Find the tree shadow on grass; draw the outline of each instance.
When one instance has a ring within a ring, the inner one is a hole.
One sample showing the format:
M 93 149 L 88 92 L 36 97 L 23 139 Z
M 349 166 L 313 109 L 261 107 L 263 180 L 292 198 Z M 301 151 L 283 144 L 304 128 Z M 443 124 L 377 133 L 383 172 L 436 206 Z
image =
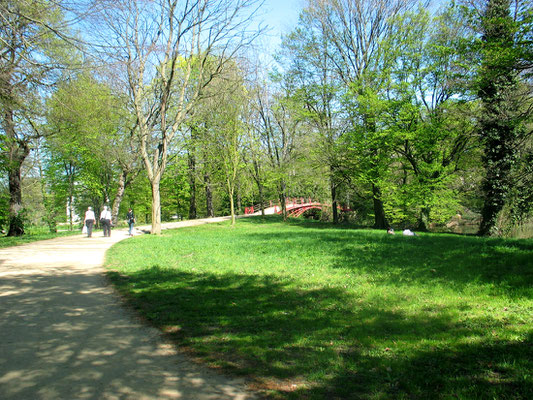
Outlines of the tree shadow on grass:
M 478 343 L 466 344 L 453 348 L 434 348 L 421 351 L 415 356 L 407 359 L 401 358 L 393 358 L 387 364 L 374 360 L 364 360 L 363 367 L 355 373 L 335 376 L 321 386 L 313 389 L 310 396 L 305 390 L 288 397 L 293 398 L 326 398 L 341 399 L 380 398 L 441 399 L 455 398 L 462 399 L 533 399 L 533 380 L 530 372 L 533 365 L 531 361 L 533 354 L 532 348 L 533 342 L 531 335 L 526 341 L 512 343 L 503 341 L 490 344 Z M 383 384 L 370 394 L 365 390 L 368 382 L 376 379 L 377 374 Z
M 467 342 L 474 335 L 480 337 L 484 333 L 458 326 L 447 313 L 430 314 L 424 313 L 405 316 L 391 304 L 358 303 L 358 299 L 339 288 L 298 289 L 293 282 L 273 276 L 256 276 L 233 274 L 191 273 L 155 266 L 124 276 L 110 271 L 110 277 L 128 296 L 129 301 L 178 345 L 207 364 L 254 378 L 256 387 L 267 391 L 272 390 L 277 396 L 291 398 L 446 398 L 462 393 L 472 393 L 471 397 L 484 398 L 486 384 L 496 387 L 489 393 L 497 393 L 502 398 L 523 398 L 531 392 L 531 375 L 518 382 L 518 371 L 531 370 L 531 343 L 500 343 L 488 347 L 485 342 L 451 348 L 428 347 L 419 332 L 443 337 L 442 344 L 452 337 L 455 343 Z M 485 375 L 486 370 L 493 371 L 489 363 L 498 366 L 499 382 L 492 383 Z M 505 372 L 502 367 L 507 353 L 512 361 Z M 418 351 L 402 354 L 402 348 L 415 347 Z M 395 342 L 405 343 L 395 348 Z

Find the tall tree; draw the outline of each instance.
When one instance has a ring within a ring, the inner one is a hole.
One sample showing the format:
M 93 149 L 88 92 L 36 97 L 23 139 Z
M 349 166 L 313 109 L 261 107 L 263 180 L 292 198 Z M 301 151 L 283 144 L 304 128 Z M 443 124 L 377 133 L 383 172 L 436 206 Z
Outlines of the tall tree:
M 293 87 L 284 85 L 282 81 L 277 94 L 271 94 L 267 87 L 263 87 L 262 91 L 255 92 L 254 106 L 259 118 L 259 122 L 258 129 L 260 133 L 262 146 L 266 154 L 273 173 L 282 214 L 284 219 L 288 218 L 286 206 L 288 175 L 289 169 L 294 160 L 301 121 L 293 107 L 291 95 Z
M 70 192 L 74 197 L 74 186 L 79 193 L 76 194 L 77 200 L 84 200 L 80 212 L 90 204 L 97 210 L 104 203 L 112 202 L 112 219 L 116 224 L 119 207 L 125 191 L 140 170 L 140 158 L 133 135 L 135 124 L 127 113 L 124 100 L 113 94 L 109 86 L 96 80 L 93 76 L 86 73 L 74 76 L 68 81 L 59 85 L 58 89 L 48 101 L 48 131 L 52 133 L 47 142 L 50 153 L 49 168 L 56 168 L 53 161 L 62 165 L 66 162 L 78 176 L 71 184 L 72 188 Z M 69 204 L 74 205 L 74 198 L 69 198 Z M 91 200 L 89 204 L 83 198 Z M 84 193 L 79 192 L 83 187 Z
M 380 112 L 381 128 L 388 133 L 388 142 L 392 144 L 396 162 L 401 162 L 400 174 L 395 171 L 389 174 L 394 181 L 386 186 L 389 213 L 395 221 L 415 218 L 419 221 L 417 229 L 426 230 L 430 219 L 439 216 L 440 221 L 457 213 L 456 195 L 449 185 L 460 168 L 463 158 L 472 156 L 471 150 L 474 138 L 471 105 L 465 101 L 465 89 L 462 82 L 472 75 L 460 46 L 465 36 L 465 26 L 457 7 L 448 7 L 433 18 L 425 8 L 406 13 L 395 19 L 395 31 L 383 42 L 384 56 L 382 71 L 385 83 L 380 96 L 381 105 Z M 391 212 L 397 205 L 402 205 L 403 210 L 397 209 Z
M 109 5 L 103 12 L 102 21 L 106 22 L 105 35 L 99 41 L 111 45 L 112 53 L 107 53 L 107 59 L 111 58 L 124 67 L 124 77 L 127 81 L 132 105 L 138 124 L 137 131 L 143 160 L 152 189 L 152 234 L 161 233 L 160 182 L 168 161 L 168 152 L 188 115 L 200 98 L 203 91 L 220 72 L 225 64 L 244 46 L 252 41 L 257 34 L 248 29 L 255 10 L 261 2 L 257 0 L 194 0 L 190 1 L 162 0 L 147 2 L 124 0 Z
M 486 175 L 483 183 L 484 203 L 482 210 L 482 220 L 478 235 L 490 235 L 498 233 L 498 217 L 506 202 L 513 186 L 511 175 L 517 159 L 519 141 L 526 134 L 524 123 L 531 111 L 525 113 L 524 106 L 530 108 L 530 104 L 524 104 L 521 84 L 524 64 L 522 46 L 531 49 L 531 38 L 524 43 L 519 42 L 522 23 L 531 29 L 531 9 L 518 0 L 514 5 L 514 13 L 512 13 L 510 0 L 487 0 L 480 16 L 480 26 L 482 34 L 480 46 L 481 64 L 478 73 L 478 93 L 482 106 L 479 122 L 479 130 L 485 149 L 483 160 L 486 170 Z
M 21 172 L 22 164 L 28 155 L 35 140 L 43 134 L 40 128 L 43 115 L 43 99 L 58 78 L 67 57 L 65 50 L 66 43 L 62 34 L 66 31 L 61 11 L 56 2 L 48 1 L 5 0 L 0 3 L 0 106 L 1 110 L 0 143 L 2 154 L 2 169 L 7 170 L 10 197 L 9 206 L 10 221 L 8 236 L 18 236 L 24 234 L 24 225 L 20 215 L 22 207 Z
M 320 31 L 324 32 L 325 40 L 331 44 L 327 49 L 327 54 L 334 66 L 335 72 L 348 89 L 352 98 L 357 102 L 358 96 L 367 93 L 381 82 L 376 81 L 375 68 L 379 66 L 383 55 L 380 46 L 381 41 L 392 31 L 392 19 L 418 2 L 410 0 L 308 0 L 308 6 L 305 11 Z M 379 135 L 375 134 L 376 128 L 374 110 L 354 107 L 351 119 L 354 124 L 357 140 L 365 140 L 369 138 L 368 146 L 364 146 L 367 151 L 368 168 L 358 171 L 358 174 L 365 174 L 372 188 L 372 197 L 376 227 L 383 228 L 387 226 L 380 185 L 381 178 L 379 174 L 381 170 L 380 166 L 376 164 L 382 159 L 387 159 L 387 155 L 382 153 L 379 143 Z
M 334 72 L 335 66 L 328 54 L 332 53 L 332 44 L 328 41 L 326 28 L 325 24 L 313 24 L 313 15 L 307 11 L 301 14 L 299 27 L 292 33 L 286 37 L 283 43 L 284 50 L 282 54 L 288 65 L 286 74 L 291 76 L 295 86 L 293 97 L 297 104 L 301 104 L 300 114 L 317 134 L 313 143 L 315 147 L 311 159 L 317 169 L 326 167 L 329 184 L 330 195 L 334 223 L 338 223 L 338 191 L 343 178 L 346 165 L 343 161 L 343 148 L 340 139 L 345 130 L 341 115 L 341 99 L 344 93 L 338 77 Z
M 266 200 L 265 194 L 266 176 L 265 166 L 266 162 L 261 144 L 261 125 L 259 116 L 253 106 L 253 102 L 250 100 L 244 118 L 246 135 L 243 156 L 243 160 L 249 175 L 252 179 L 257 187 L 257 193 L 262 216 L 265 216 Z M 252 88 L 252 92 L 256 89 Z
M 239 176 L 242 172 L 242 157 L 244 132 L 243 115 L 244 106 L 246 98 L 241 71 L 235 66 L 231 65 L 221 78 L 216 80 L 218 84 L 214 85 L 213 89 L 221 89 L 217 98 L 213 105 L 217 106 L 215 122 L 212 127 L 214 142 L 216 146 L 222 174 L 223 174 L 230 203 L 231 224 L 234 225 L 236 212 L 235 199 L 237 194 L 237 209 L 240 209 L 238 188 Z

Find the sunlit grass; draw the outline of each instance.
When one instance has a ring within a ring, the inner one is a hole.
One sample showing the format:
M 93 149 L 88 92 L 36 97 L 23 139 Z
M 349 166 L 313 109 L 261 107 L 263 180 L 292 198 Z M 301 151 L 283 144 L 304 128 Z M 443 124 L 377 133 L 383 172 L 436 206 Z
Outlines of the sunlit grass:
M 285 224 L 274 218 L 240 220 L 233 229 L 228 224 L 215 224 L 166 232 L 162 237 L 144 236 L 121 242 L 112 249 L 107 260 L 111 278 L 132 303 L 155 325 L 167 333 L 176 344 L 204 363 L 250 377 L 255 387 L 276 398 L 466 398 L 533 398 L 533 361 L 531 318 L 533 311 L 533 241 L 489 239 L 451 235 L 390 236 L 381 231 L 346 229 L 314 222 L 295 221 Z

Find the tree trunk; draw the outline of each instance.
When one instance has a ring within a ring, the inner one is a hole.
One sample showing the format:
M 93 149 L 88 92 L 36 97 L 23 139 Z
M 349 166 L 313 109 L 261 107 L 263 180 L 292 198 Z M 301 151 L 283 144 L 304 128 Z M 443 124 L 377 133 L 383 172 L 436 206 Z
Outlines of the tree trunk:
M 483 181 L 484 203 L 481 212 L 482 219 L 478 233 L 478 235 L 483 236 L 497 235 L 497 221 L 499 213 L 503 209 L 509 185 L 508 180 L 510 166 L 504 166 L 506 167 L 492 168 L 487 168 L 487 175 Z M 490 165 L 490 162 L 485 163 Z
M 151 234 L 157 235 L 161 235 L 161 213 L 160 190 L 160 176 L 156 177 L 151 183 L 152 191 L 152 223 Z
M 259 164 L 255 159 L 253 162 L 253 177 L 257 185 L 261 210 L 262 215 L 264 218 L 265 214 L 264 210 L 265 206 L 264 196 L 263 185 L 261 184 L 260 173 L 260 168 Z
M 210 218 L 214 217 L 213 197 L 210 176 L 208 172 L 205 172 L 204 175 L 205 192 L 206 196 L 206 205 L 207 217 Z
M 68 208 L 69 226 L 69 230 L 73 232 L 74 226 L 74 196 L 71 189 L 68 198 Z
M 118 186 L 116 194 L 113 202 L 112 211 L 112 222 L 115 227 L 118 221 L 118 216 L 119 210 L 125 191 L 127 184 L 127 178 L 128 172 L 122 171 L 119 177 Z
M 373 199 L 373 205 L 374 209 L 375 221 L 374 228 L 379 229 L 388 229 L 388 223 L 385 214 L 382 200 L 381 199 L 381 191 L 379 187 L 372 183 Z
M 194 155 L 191 153 L 189 153 L 188 161 L 189 173 L 189 188 L 190 192 L 189 207 L 189 214 L 188 219 L 197 219 L 196 194 L 196 189 L 197 191 L 196 184 L 196 161 Z
M 330 186 L 331 194 L 332 208 L 333 222 L 334 224 L 338 224 L 339 220 L 337 204 L 337 196 L 336 191 L 337 187 L 333 177 L 333 168 L 331 168 Z
M 240 186 L 238 185 L 236 189 L 237 189 L 236 192 L 237 205 L 236 210 L 235 209 L 237 215 L 239 215 L 241 214 L 242 206 L 242 202 L 240 190 Z
M 286 196 L 286 185 L 284 181 L 282 180 L 279 185 L 279 196 L 281 207 L 281 208 L 283 219 L 285 222 L 287 219 Z
M 257 181 L 258 186 L 259 200 L 260 201 L 261 213 L 264 218 L 265 214 L 265 210 L 264 212 L 265 206 L 265 205 L 263 189 L 262 185 L 258 182 Z
M 24 222 L 20 214 L 22 209 L 22 200 L 21 177 L 21 166 L 20 165 L 11 165 L 8 173 L 9 183 L 9 195 L 10 193 L 9 207 L 10 223 L 7 236 L 22 236 L 24 233 Z
M 416 229 L 420 231 L 427 232 L 428 230 L 429 221 L 430 213 L 430 208 L 428 207 L 422 207 L 419 217 Z
M 520 123 L 523 117 L 517 97 L 519 91 L 518 72 L 520 65 L 520 54 L 515 47 L 514 36 L 514 25 L 509 1 L 497 0 L 488 0 L 486 4 L 482 21 L 483 25 L 481 68 L 479 74 L 479 82 L 478 95 L 481 101 L 482 109 L 480 121 L 480 133 L 485 149 L 483 159 L 486 175 L 482 186 L 484 201 L 481 213 L 482 220 L 478 234 L 483 236 L 499 234 L 497 223 L 497 219 L 507 200 L 508 195 L 514 186 L 510 175 L 512 171 L 516 156 Z
M 69 185 L 68 206 L 70 231 L 73 231 L 74 213 L 74 184 L 73 177 L 70 173 L 68 176 L 69 181 Z
M 234 188 L 233 188 L 229 179 L 226 180 L 227 185 L 229 198 L 230 202 L 231 226 L 235 225 L 236 218 L 235 217 L 234 197 Z
M 22 207 L 22 188 L 21 169 L 24 161 L 28 155 L 30 150 L 28 144 L 24 142 L 20 142 L 16 143 L 10 142 L 9 157 L 8 172 L 9 192 L 10 196 L 9 203 L 9 227 L 7 236 L 22 236 L 24 233 L 24 222 L 21 215 Z

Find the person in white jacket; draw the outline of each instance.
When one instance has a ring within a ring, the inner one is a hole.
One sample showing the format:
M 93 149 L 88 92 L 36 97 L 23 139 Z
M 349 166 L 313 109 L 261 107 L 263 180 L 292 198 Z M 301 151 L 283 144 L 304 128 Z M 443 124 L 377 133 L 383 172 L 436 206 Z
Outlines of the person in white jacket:
M 84 223 L 86 225 L 87 229 L 87 237 L 92 237 L 92 230 L 94 225 L 95 219 L 95 215 L 93 210 L 92 207 L 88 207 L 88 208 L 85 214 Z
M 104 237 L 110 237 L 111 233 L 111 213 L 107 206 L 104 206 L 102 211 L 100 215 L 100 222 L 102 226 L 104 235 Z

